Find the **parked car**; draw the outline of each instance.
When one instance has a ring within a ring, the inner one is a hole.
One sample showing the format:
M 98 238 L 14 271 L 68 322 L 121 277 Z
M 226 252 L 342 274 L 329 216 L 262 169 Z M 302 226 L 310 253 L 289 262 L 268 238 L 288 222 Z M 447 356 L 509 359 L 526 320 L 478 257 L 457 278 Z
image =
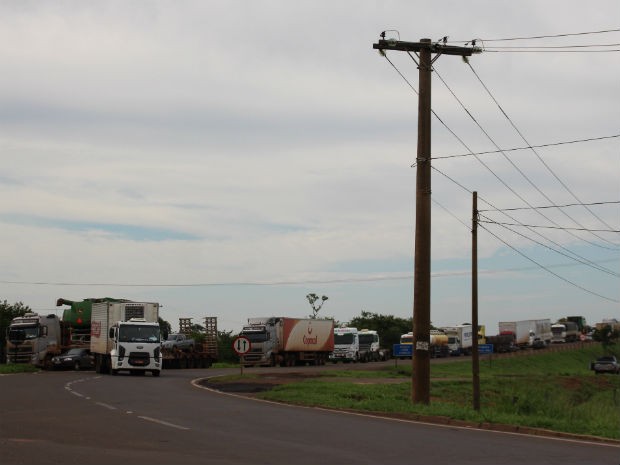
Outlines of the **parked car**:
M 58 356 L 52 358 L 53 367 L 56 369 L 72 369 L 76 370 L 85 369 L 92 369 L 94 366 L 94 358 L 88 349 L 78 348 L 73 348 Z
M 598 358 L 592 365 L 592 370 L 594 370 L 595 374 L 604 373 L 620 374 L 620 364 L 617 360 L 615 356 L 604 356 Z

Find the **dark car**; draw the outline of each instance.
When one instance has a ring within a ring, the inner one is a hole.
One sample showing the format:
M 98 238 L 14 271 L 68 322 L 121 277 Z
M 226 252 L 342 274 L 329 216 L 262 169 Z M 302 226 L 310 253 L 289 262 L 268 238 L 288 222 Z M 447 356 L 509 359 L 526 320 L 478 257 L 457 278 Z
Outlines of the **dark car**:
M 52 357 L 52 364 L 55 369 L 72 369 L 76 370 L 85 369 L 90 369 L 94 367 L 94 359 L 89 350 L 80 348 L 73 348 L 58 356 Z
M 604 356 L 599 358 L 591 364 L 591 369 L 595 371 L 595 374 L 604 373 L 620 374 L 620 364 L 617 360 L 615 356 Z

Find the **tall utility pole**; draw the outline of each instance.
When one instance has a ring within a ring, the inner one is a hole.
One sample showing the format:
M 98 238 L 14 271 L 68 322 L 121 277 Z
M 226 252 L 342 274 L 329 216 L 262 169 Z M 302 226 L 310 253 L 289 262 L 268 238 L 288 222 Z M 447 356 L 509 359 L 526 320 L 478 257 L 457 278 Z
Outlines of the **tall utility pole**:
M 477 197 L 477 192 L 474 190 L 472 202 L 472 328 L 473 332 L 472 349 L 472 372 L 473 394 L 473 410 L 480 411 L 480 389 L 479 366 L 478 331 L 478 284 L 477 231 L 478 220 Z
M 478 48 L 450 46 L 437 42 L 433 43 L 430 39 L 422 39 L 418 42 L 407 42 L 391 39 L 385 40 L 385 33 L 381 33 L 382 39 L 372 47 L 383 52 L 389 50 L 413 52 L 418 56 L 419 84 L 417 165 L 416 182 L 416 215 L 414 265 L 413 341 L 412 399 L 414 403 L 430 404 L 430 313 L 431 229 L 431 72 L 434 61 L 441 55 L 455 55 L 465 57 L 482 51 Z M 433 53 L 437 54 L 432 58 Z

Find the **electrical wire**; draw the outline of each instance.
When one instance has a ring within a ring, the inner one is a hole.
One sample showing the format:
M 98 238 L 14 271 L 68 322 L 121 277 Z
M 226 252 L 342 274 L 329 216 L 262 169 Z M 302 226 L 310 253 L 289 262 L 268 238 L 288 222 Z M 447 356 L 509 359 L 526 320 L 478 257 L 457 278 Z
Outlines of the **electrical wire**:
M 468 66 L 490 97 L 513 128 L 526 144 L 531 146 L 530 142 L 525 137 L 505 111 L 474 69 L 472 65 L 468 62 Z M 561 180 L 551 167 L 546 163 L 537 151 L 533 148 L 529 149 L 532 151 L 547 170 L 560 184 L 578 203 L 583 204 L 583 201 L 579 199 L 575 193 L 571 190 L 565 182 Z M 613 228 L 591 210 L 591 209 L 584 205 L 585 209 L 602 224 L 609 229 Z M 579 226 L 584 227 L 582 225 L 571 217 L 566 215 Z M 605 239 L 600 238 L 599 236 L 593 233 L 597 237 L 607 242 L 610 242 Z M 555 203 L 545 196 L 552 204 Z M 565 215 L 567 214 L 560 209 Z
M 497 222 L 490 219 L 485 216 L 487 219 L 487 221 L 479 221 L 481 222 L 500 225 L 516 226 L 520 226 L 530 228 L 540 228 L 562 230 L 567 230 L 590 231 L 602 232 L 615 233 L 620 233 L 620 230 L 588 229 L 576 228 L 564 227 L 550 226 L 536 225 L 532 225 L 520 223 L 515 223 Z
M 603 267 L 588 259 L 576 253 L 543 235 L 535 229 L 531 228 L 526 228 L 543 239 L 551 243 L 560 249 L 573 256 L 572 259 L 581 263 L 586 264 L 592 268 L 607 274 L 615 274 L 616 272 L 607 268 Z M 440 174 L 471 195 L 472 191 L 468 189 L 460 183 L 434 166 L 431 166 L 432 169 Z M 519 223 L 518 220 L 504 211 L 500 211 L 491 203 L 483 198 L 482 196 L 478 195 L 478 200 L 486 204 L 495 210 L 501 213 L 513 221 Z M 559 254 L 567 256 L 564 253 L 558 252 Z
M 534 207 L 537 209 L 558 208 L 559 207 L 563 208 L 574 206 L 581 206 L 585 205 L 592 206 L 597 205 L 620 204 L 620 201 L 609 201 L 605 202 L 593 202 L 585 204 L 579 203 L 568 204 L 560 205 L 551 205 Z M 493 210 L 494 211 L 510 211 L 525 210 L 530 208 L 522 207 L 517 207 L 513 208 L 508 208 Z M 485 211 L 492 211 L 490 210 L 479 210 L 480 212 Z
M 493 144 L 516 171 L 541 195 L 548 201 L 554 205 L 554 202 L 526 175 L 512 160 L 508 155 L 502 151 L 498 145 L 472 114 L 438 72 L 435 68 L 436 75 L 456 100 L 462 108 L 488 139 Z M 529 202 L 506 182 L 485 163 L 479 157 L 475 156 L 476 160 L 480 163 L 501 183 L 511 192 L 527 205 L 533 208 Z M 570 231 L 565 231 L 569 234 L 579 240 L 585 241 L 594 246 L 609 249 L 609 248 L 587 240 Z M 560 225 L 536 209 L 535 211 L 546 220 L 551 223 L 558 226 Z M 561 212 L 579 226 L 584 227 L 564 211 L 560 209 Z M 595 233 L 591 233 L 599 239 L 605 242 L 609 242 L 607 239 L 600 237 Z
M 608 29 L 606 30 L 602 30 L 582 32 L 570 33 L 565 33 L 550 35 L 545 35 L 529 36 L 519 37 L 488 39 L 473 39 L 478 40 L 485 42 L 514 41 L 517 40 L 531 40 L 536 39 L 555 38 L 568 37 L 590 35 L 608 33 L 616 32 L 620 32 L 620 29 Z M 454 43 L 461 43 L 467 41 L 455 41 Z M 471 42 L 470 39 L 467 43 Z M 451 40 L 450 43 L 453 43 Z
M 520 147 L 490 151 L 485 151 L 481 152 L 460 154 L 441 156 L 431 157 L 432 160 L 466 157 L 477 155 L 494 154 L 505 152 L 524 150 L 535 148 L 540 148 L 564 145 L 602 140 L 620 137 L 620 134 L 617 134 L 609 136 L 604 136 L 591 138 L 566 141 L 551 143 L 536 145 L 531 145 Z
M 590 294 L 601 298 L 605 300 L 618 303 L 620 301 L 616 299 L 611 298 L 590 290 L 571 281 L 554 272 L 547 267 L 539 263 L 505 241 L 493 233 L 487 228 L 481 225 L 479 226 L 505 245 L 542 269 L 565 282 Z

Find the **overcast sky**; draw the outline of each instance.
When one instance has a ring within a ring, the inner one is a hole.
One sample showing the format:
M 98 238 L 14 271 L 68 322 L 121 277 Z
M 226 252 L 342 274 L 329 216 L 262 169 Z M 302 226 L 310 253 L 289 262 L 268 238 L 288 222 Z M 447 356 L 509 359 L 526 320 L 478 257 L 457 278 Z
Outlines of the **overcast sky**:
M 620 234 L 620 195 L 620 3 L 616 1 L 451 1 L 435 2 L 279 1 L 103 1 L 0 1 L 0 155 L 0 301 L 21 302 L 40 312 L 55 311 L 56 298 L 114 297 L 161 302 L 163 317 L 177 330 L 179 316 L 200 323 L 205 316 L 217 316 L 220 330 L 239 331 L 247 318 L 270 315 L 304 317 L 313 312 L 305 296 L 310 292 L 329 297 L 319 314 L 345 322 L 365 311 L 407 318 L 412 315 L 414 252 L 418 69 L 409 54 L 390 51 L 385 59 L 372 49 L 382 31 L 405 42 L 447 37 L 450 44 L 462 46 L 473 39 L 487 50 L 464 61 L 458 56 L 441 56 L 435 61 L 432 85 L 433 128 L 432 219 L 432 324 L 451 325 L 471 320 L 471 191 L 478 191 L 480 209 L 526 209 L 481 212 L 490 221 L 552 227 L 540 228 L 482 223 L 479 232 L 479 322 L 495 335 L 498 321 L 583 315 L 592 323 L 620 315 Z M 508 150 L 586 139 L 598 139 L 526 150 Z M 598 46 L 532 50 L 524 47 Z M 530 207 L 597 203 L 536 210 Z M 493 39 L 570 35 L 509 41 Z

